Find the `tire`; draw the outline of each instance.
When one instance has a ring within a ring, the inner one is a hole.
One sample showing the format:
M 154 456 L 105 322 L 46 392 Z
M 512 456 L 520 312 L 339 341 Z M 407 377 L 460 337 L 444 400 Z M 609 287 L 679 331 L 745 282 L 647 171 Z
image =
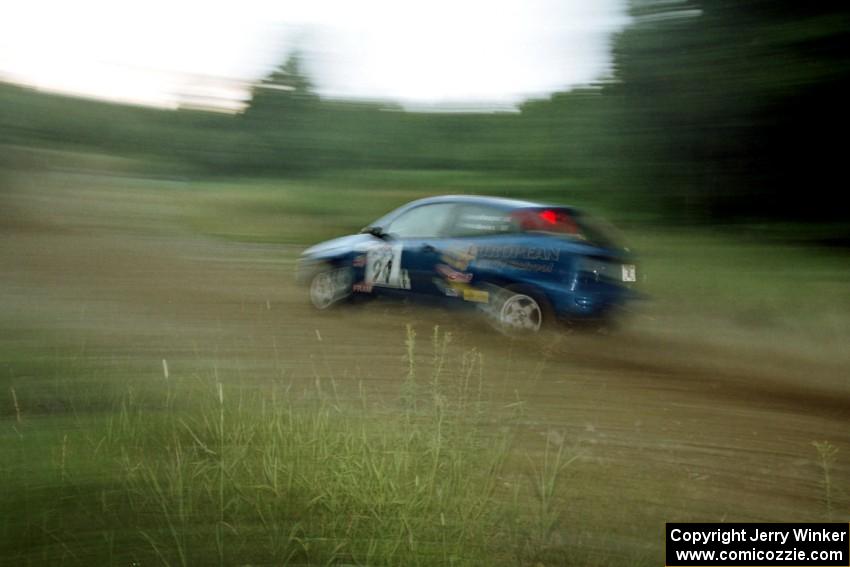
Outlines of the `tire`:
M 318 269 L 312 276 L 309 283 L 309 299 L 314 308 L 320 311 L 326 310 L 351 296 L 353 277 L 351 269 L 346 267 L 339 268 L 328 265 Z
M 498 329 L 505 334 L 513 336 L 526 336 L 535 334 L 550 327 L 554 320 L 554 315 L 550 305 L 545 296 L 528 287 L 522 286 L 510 286 L 500 291 L 492 312 Z

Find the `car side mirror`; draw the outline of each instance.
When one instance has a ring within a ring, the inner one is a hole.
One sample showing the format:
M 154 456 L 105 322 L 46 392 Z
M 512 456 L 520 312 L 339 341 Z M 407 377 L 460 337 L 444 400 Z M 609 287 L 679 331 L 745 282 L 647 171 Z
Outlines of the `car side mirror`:
M 385 232 L 383 228 L 379 226 L 367 226 L 361 230 L 361 234 L 369 234 L 378 238 L 383 239 L 389 239 L 389 234 Z

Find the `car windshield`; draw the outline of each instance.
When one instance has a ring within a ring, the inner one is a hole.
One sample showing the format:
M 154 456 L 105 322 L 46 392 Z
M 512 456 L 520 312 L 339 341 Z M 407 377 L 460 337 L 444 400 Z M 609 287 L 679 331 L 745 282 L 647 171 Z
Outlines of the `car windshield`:
M 437 203 L 417 206 L 396 217 L 384 231 L 398 238 L 415 238 L 432 237 L 441 235 L 454 208 L 454 204 L 444 203 Z

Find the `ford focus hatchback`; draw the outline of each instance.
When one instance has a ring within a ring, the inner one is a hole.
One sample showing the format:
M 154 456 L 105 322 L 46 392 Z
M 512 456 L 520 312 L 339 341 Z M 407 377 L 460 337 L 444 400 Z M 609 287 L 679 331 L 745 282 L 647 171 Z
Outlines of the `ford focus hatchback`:
M 367 225 L 360 233 L 324 242 L 302 252 L 297 279 L 308 287 L 311 304 L 321 311 L 357 294 L 404 296 L 411 298 L 439 298 L 453 305 L 475 305 L 492 317 L 501 329 L 510 332 L 535 332 L 558 321 L 605 320 L 636 295 L 633 288 L 637 278 L 636 265 L 631 253 L 616 241 L 610 228 L 573 207 L 549 205 L 526 201 L 474 196 L 444 196 L 410 202 Z

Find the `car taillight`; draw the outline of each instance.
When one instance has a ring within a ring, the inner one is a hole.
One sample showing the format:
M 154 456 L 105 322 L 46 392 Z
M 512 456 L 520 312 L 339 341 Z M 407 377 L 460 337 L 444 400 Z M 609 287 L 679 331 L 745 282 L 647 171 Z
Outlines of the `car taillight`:
M 545 223 L 553 225 L 558 223 L 558 215 L 555 211 L 551 210 L 545 210 L 538 213 L 538 215 Z
M 579 231 L 578 226 L 567 210 L 561 209 L 545 209 L 524 209 L 513 212 L 512 217 L 519 227 L 521 231 L 538 231 L 579 236 Z

